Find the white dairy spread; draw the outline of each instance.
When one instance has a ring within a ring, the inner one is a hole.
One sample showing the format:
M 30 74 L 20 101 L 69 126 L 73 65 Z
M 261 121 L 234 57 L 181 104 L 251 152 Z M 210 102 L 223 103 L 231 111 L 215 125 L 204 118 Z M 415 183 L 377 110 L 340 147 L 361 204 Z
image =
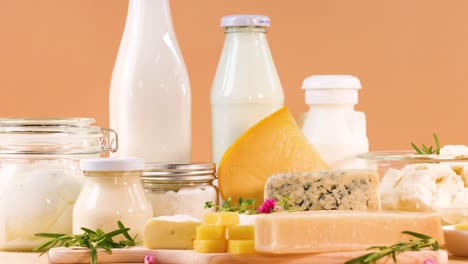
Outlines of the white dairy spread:
M 0 163 L 0 250 L 28 250 L 40 244 L 44 240 L 34 236 L 35 233 L 43 232 L 54 233 L 72 233 L 72 211 L 74 203 L 80 191 L 83 177 L 75 161 L 65 160 L 44 161 L 40 160 L 27 163 Z

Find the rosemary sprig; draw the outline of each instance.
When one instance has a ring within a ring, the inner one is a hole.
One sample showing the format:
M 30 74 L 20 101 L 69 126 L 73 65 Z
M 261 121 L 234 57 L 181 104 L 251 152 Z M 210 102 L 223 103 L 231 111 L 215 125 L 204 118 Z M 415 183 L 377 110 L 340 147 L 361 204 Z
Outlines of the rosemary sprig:
M 397 263 L 397 254 L 407 251 L 418 251 L 422 249 L 427 248 L 436 251 L 439 249 L 439 244 L 437 240 L 429 236 L 422 234 L 414 232 L 408 231 L 404 231 L 401 233 L 410 235 L 416 238 L 409 241 L 411 242 L 400 242 L 389 247 L 385 246 L 376 246 L 368 248 L 368 250 L 372 250 L 377 249 L 377 251 L 370 253 L 364 255 L 348 261 L 344 264 L 367 264 L 376 263 L 380 259 L 390 255 L 395 263 Z
M 106 233 L 99 228 L 95 231 L 84 227 L 81 228 L 84 233 L 79 235 L 50 233 L 41 233 L 35 234 L 35 236 L 42 237 L 51 238 L 50 240 L 39 246 L 33 249 L 33 251 L 43 251 L 41 255 L 48 251 L 51 248 L 55 246 L 66 247 L 85 247 L 90 249 L 91 261 L 92 264 L 97 264 L 97 249 L 103 249 L 110 254 L 112 253 L 112 248 L 122 248 L 136 245 L 135 240 L 136 236 L 132 238 L 128 232 L 131 228 L 127 228 L 118 220 L 117 224 L 119 228 L 113 231 Z M 124 236 L 126 240 L 115 242 L 112 238 L 121 234 Z
M 216 205 L 216 204 L 211 201 L 209 201 L 205 202 L 205 204 L 204 208 L 210 208 L 215 207 L 218 211 L 223 212 L 231 212 L 248 213 L 252 213 L 256 212 L 255 207 L 255 199 L 245 199 L 245 201 L 242 197 L 238 199 L 238 204 L 234 204 L 231 197 L 230 197 L 225 200 L 221 206 Z
M 411 141 L 411 145 L 415 151 L 419 154 L 440 154 L 440 143 L 437 135 L 435 134 L 437 133 L 433 133 L 433 137 L 436 145 L 435 148 L 432 146 L 428 147 L 424 144 L 421 145 L 421 147 L 419 147 L 415 144 L 412 142 Z

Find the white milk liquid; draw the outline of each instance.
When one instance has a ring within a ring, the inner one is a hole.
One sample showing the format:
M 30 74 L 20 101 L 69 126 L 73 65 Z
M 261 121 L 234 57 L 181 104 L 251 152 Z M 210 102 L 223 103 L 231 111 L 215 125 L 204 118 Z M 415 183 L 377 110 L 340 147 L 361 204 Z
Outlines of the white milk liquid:
M 218 166 L 224 152 L 230 147 L 233 142 L 252 126 L 261 120 L 282 107 L 284 99 L 283 92 L 269 48 L 265 32 L 257 28 L 249 32 L 247 28 L 240 32 L 230 32 L 226 34 L 226 39 L 211 92 L 212 159 Z
M 176 41 L 173 29 L 167 0 L 130 0 L 127 22 L 112 78 L 110 94 L 110 126 L 117 131 L 119 138 L 119 145 L 117 156 L 128 157 L 134 156 L 144 158 L 146 162 L 173 163 L 191 163 L 191 96 L 188 75 Z
M 261 120 L 282 107 L 283 103 L 269 104 L 264 104 L 260 103 L 256 104 L 244 104 L 234 104 L 212 105 L 212 120 L 213 124 L 212 131 L 212 141 L 217 143 L 212 147 L 213 155 L 216 159 L 215 162 L 218 164 L 224 153 L 234 142 L 239 137 L 251 127 Z

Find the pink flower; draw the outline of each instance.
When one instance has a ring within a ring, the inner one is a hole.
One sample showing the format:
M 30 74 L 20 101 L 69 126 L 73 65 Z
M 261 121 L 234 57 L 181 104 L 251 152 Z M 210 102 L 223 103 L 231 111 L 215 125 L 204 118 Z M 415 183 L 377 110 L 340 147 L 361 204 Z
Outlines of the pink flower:
M 155 264 L 157 263 L 156 258 L 154 255 L 146 255 L 144 258 L 144 264 Z
M 268 199 L 266 199 L 261 206 L 257 208 L 257 211 L 261 213 L 271 213 L 275 208 L 276 199 L 272 198 Z
M 424 263 L 425 264 L 436 264 L 438 263 L 434 260 L 429 258 L 425 260 Z

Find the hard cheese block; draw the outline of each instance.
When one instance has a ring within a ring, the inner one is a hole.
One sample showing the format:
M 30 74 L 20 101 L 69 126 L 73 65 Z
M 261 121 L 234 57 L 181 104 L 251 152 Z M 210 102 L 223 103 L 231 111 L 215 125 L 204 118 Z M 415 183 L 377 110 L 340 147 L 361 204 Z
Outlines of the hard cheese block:
M 243 134 L 224 154 L 219 167 L 218 177 L 219 189 L 224 200 L 230 197 L 235 201 L 240 197 L 256 199 L 257 203 L 261 205 L 266 180 L 272 175 L 276 173 L 322 170 L 329 169 L 318 153 L 303 134 L 290 113 L 287 108 L 283 108 L 262 120 Z
M 340 171 L 323 171 L 292 173 L 284 173 L 271 176 L 267 181 L 265 187 L 264 198 L 274 198 L 279 200 L 286 196 L 289 197 L 289 204 L 293 207 L 305 210 L 380 210 L 379 176 L 376 171 L 366 170 L 342 170 Z
M 410 236 L 401 234 L 402 231 L 412 231 L 430 236 L 438 240 L 440 244 L 444 244 L 444 240 L 440 218 L 437 214 L 431 213 L 376 212 L 372 211 L 362 212 L 364 211 L 333 210 L 335 211 L 314 211 L 285 213 L 263 214 L 257 216 L 255 220 L 255 249 L 259 252 L 279 254 L 292 253 L 307 253 L 353 251 L 365 250 L 369 247 L 379 245 L 390 245 L 402 241 L 409 241 Z
M 192 249 L 196 233 L 196 228 L 202 224 L 197 219 L 184 215 L 176 215 L 174 216 L 163 216 L 150 219 L 146 224 L 143 239 L 144 246 L 150 249 Z

